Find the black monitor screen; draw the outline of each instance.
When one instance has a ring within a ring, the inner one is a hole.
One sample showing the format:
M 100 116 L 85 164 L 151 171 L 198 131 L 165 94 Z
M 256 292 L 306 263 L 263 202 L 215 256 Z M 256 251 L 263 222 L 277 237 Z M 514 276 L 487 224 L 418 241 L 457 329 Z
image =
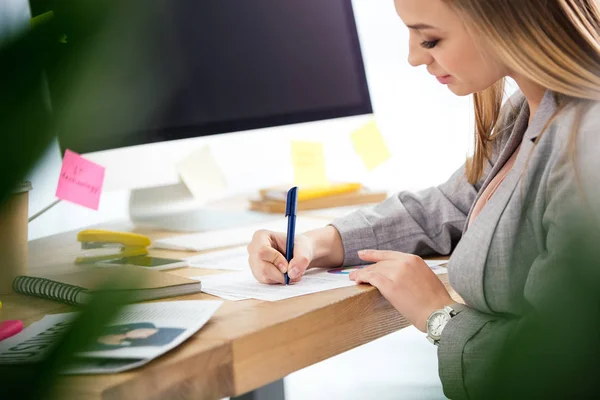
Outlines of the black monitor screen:
M 98 99 L 92 110 L 85 109 L 83 122 L 59 124 L 61 147 L 81 153 L 134 145 L 370 113 L 371 106 L 351 0 L 145 0 L 144 5 L 157 8 L 147 29 L 135 39 L 112 40 L 112 57 L 95 57 L 88 76 L 93 81 L 96 73 L 101 87 L 77 92 L 62 104 L 53 104 L 58 113 L 78 105 L 77 96 L 94 95 Z M 135 46 L 151 50 L 144 64 L 118 63 L 118 59 L 134 53 Z M 69 37 L 65 46 L 84 48 L 90 37 Z M 115 115 L 132 117 L 133 125 L 113 124 L 101 125 L 105 121 L 115 119 Z M 50 71 L 48 75 L 51 100 L 61 89 Z M 153 92 L 142 78 L 150 70 L 155 72 L 151 79 L 158 89 Z M 80 65 L 67 65 L 59 63 L 59 71 L 75 71 Z M 128 102 L 121 101 L 124 96 L 135 100 Z

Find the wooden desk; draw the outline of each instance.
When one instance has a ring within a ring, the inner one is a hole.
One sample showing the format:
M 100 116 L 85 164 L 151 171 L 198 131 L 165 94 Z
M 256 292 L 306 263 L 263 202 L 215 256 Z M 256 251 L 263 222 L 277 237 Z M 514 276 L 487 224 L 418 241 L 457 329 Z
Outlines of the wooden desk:
M 62 398 L 109 399 L 117 398 L 164 399 L 216 399 L 231 396 L 238 396 L 278 380 L 293 372 L 351 349 L 408 326 L 408 322 L 371 286 L 359 285 L 276 302 L 249 300 L 237 302 L 226 301 L 206 325 L 195 335 L 179 347 L 142 368 L 121 374 L 66 377 L 59 383 L 60 389 L 65 391 Z M 34 273 L 61 263 L 72 262 L 73 256 L 79 249 L 75 231 L 29 242 L 30 271 Z M 14 294 L 1 297 L 4 305 L 0 312 L 0 320 L 21 319 L 27 326 L 47 314 L 73 311 L 71 307 L 55 302 Z M 152 230 L 134 230 L 129 224 L 105 226 L 101 228 L 134 231 L 148 235 L 154 239 L 174 234 L 168 232 Z M 188 276 L 218 273 L 213 271 L 186 268 L 167 272 Z M 178 258 L 195 254 L 155 250 L 152 254 Z M 215 299 L 212 296 L 202 293 L 172 299 Z M 447 282 L 447 274 L 442 279 L 454 297 L 458 298 Z

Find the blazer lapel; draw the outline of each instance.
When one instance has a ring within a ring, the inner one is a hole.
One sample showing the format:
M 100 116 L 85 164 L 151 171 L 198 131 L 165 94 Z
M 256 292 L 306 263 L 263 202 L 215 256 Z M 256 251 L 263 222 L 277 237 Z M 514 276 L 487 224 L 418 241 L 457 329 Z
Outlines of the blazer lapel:
M 493 179 L 508 160 L 513 154 L 523 139 L 524 134 L 527 128 L 529 116 L 529 108 L 525 102 L 516 117 L 513 126 L 509 140 L 501 151 L 499 156 L 491 171 L 488 175 L 481 187 L 471 208 L 467 217 L 463 230 L 463 234 L 466 232 L 469 226 L 469 221 L 475 204 Z
M 449 276 L 451 284 L 471 306 L 481 310 L 491 311 L 485 299 L 484 286 L 484 276 L 486 263 L 489 250 L 494 234 L 497 231 L 500 219 L 526 167 L 528 158 L 535 144 L 533 139 L 538 136 L 546 123 L 556 109 L 556 105 L 550 91 L 547 91 L 537 112 L 532 121 L 531 125 L 527 128 L 529 113 L 528 107 L 523 107 L 516 120 L 511 137 L 499 157 L 498 161 L 479 192 L 477 199 L 499 170 L 512 155 L 517 147 L 521 145 L 520 149 L 512 169 L 462 237 L 451 258 L 449 268 Z

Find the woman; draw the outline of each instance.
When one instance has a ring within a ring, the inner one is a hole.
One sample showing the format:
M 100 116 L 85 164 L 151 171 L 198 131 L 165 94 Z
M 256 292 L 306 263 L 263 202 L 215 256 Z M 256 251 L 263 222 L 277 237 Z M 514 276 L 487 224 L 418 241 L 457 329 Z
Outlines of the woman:
M 95 343 L 91 345 L 88 351 L 97 351 L 118 349 L 128 347 L 144 347 L 148 346 L 157 347 L 161 347 L 170 343 L 186 330 L 185 329 L 164 327 L 158 328 L 154 324 L 145 322 L 139 323 L 132 323 L 105 327 L 102 335 L 98 337 Z
M 297 282 L 307 268 L 374 263 L 349 275 L 355 282 L 373 284 L 396 309 L 438 346 L 439 370 L 445 394 L 450 398 L 485 397 L 485 377 L 491 373 L 494 346 L 510 336 L 530 310 L 535 309 L 545 282 L 560 273 L 553 266 L 561 245 L 561 230 L 567 220 L 567 210 L 598 210 L 593 191 L 600 187 L 600 50 L 600 10 L 595 0 L 395 0 L 397 13 L 410 30 L 410 65 L 424 66 L 456 95 L 474 94 L 476 128 L 474 156 L 444 184 L 415 194 L 401 192 L 368 211 L 358 211 L 323 228 L 297 237 L 292 261 L 285 263 L 285 234 L 259 230 L 248 247 L 250 265 L 256 278 L 263 283 L 282 283 L 285 270 Z M 450 253 L 449 280 L 466 304 L 457 304 L 419 256 Z M 501 110 L 505 77 L 512 77 L 520 89 Z

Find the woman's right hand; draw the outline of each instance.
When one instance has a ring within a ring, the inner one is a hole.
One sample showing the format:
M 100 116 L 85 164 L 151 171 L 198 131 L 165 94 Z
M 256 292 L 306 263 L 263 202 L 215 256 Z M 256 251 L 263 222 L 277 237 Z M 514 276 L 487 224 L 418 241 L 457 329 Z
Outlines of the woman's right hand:
M 303 235 L 297 235 L 294 240 L 294 251 L 293 258 L 288 265 L 285 255 L 286 249 L 286 240 L 287 234 L 282 232 L 276 232 L 265 230 L 258 230 L 253 236 L 251 243 L 247 246 L 249 257 L 249 262 L 253 275 L 259 282 L 270 284 L 285 283 L 284 277 L 284 273 L 287 272 L 291 282 L 298 282 L 306 271 L 313 258 L 314 246 L 311 239 Z

